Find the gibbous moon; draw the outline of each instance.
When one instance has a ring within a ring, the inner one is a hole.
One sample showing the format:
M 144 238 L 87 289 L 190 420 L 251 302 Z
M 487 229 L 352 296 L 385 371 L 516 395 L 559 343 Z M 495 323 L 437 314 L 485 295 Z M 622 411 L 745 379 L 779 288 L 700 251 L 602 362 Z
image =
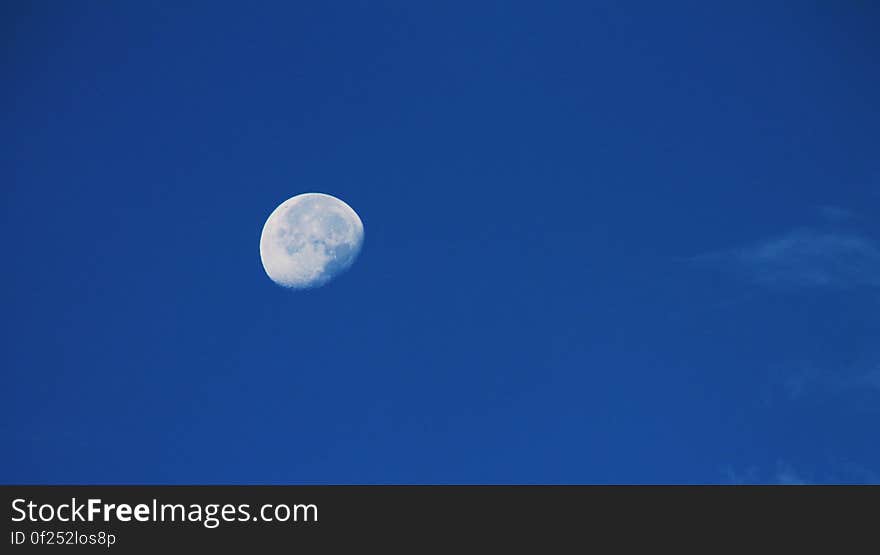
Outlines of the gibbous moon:
M 344 202 L 332 196 L 319 193 L 305 193 L 293 197 L 280 204 L 269 216 L 263 227 L 260 242 L 260 254 L 263 266 L 270 279 L 280 285 L 291 288 L 302 289 L 321 286 L 351 266 L 359 254 L 364 238 L 363 224 L 355 211 Z

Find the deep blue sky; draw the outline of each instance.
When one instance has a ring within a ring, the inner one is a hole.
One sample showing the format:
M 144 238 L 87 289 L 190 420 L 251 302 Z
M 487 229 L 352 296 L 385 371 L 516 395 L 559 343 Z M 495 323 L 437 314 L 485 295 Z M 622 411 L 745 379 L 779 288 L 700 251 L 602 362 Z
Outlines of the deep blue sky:
M 825 3 L 585 2 L 237 2 L 18 2 L 3 5 L 0 104 L 2 204 L 2 387 L 0 391 L 0 483 L 557 483 L 880 482 L 880 222 L 880 60 L 877 11 L 869 2 Z M 258 247 L 263 221 L 281 200 L 308 190 L 334 194 L 358 211 L 367 230 L 364 250 L 351 270 L 322 288 L 295 292 L 275 286 L 262 271 Z

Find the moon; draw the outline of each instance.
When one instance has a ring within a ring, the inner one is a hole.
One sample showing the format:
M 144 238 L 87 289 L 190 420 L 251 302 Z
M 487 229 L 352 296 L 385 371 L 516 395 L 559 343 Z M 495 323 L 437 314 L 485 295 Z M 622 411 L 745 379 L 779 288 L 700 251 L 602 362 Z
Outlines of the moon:
M 295 289 L 306 289 L 323 285 L 350 267 L 357 257 L 363 244 L 364 230 L 362 222 L 357 214 L 348 204 L 333 196 L 321 193 L 303 193 L 290 198 L 282 203 L 270 214 L 263 227 L 260 242 L 260 254 L 263 267 L 270 280 L 282 286 Z

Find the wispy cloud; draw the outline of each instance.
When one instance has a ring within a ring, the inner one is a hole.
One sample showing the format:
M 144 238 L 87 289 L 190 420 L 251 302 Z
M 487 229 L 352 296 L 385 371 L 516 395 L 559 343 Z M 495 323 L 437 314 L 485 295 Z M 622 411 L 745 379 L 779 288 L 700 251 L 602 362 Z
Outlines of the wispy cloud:
M 697 256 L 693 260 L 698 263 L 728 270 L 761 285 L 777 287 L 822 288 L 848 289 L 858 287 L 880 287 L 880 249 L 871 239 L 859 234 L 809 229 L 798 229 L 777 237 L 773 237 L 742 247 Z
M 799 472 L 795 471 L 793 467 L 786 463 L 778 462 L 774 482 L 781 485 L 803 485 L 808 483 Z
M 743 470 L 738 470 L 728 466 L 723 469 L 724 479 L 724 483 L 735 485 L 755 485 L 759 484 L 778 485 L 803 485 L 811 482 L 804 478 L 803 474 L 797 471 L 788 463 L 781 461 L 777 461 L 775 470 L 769 471 L 761 471 L 757 466 L 751 466 Z
M 753 465 L 743 469 L 736 469 L 730 466 L 726 466 L 721 469 L 722 474 L 721 483 L 735 485 L 797 485 L 820 484 L 875 484 L 880 483 L 880 477 L 870 469 L 848 460 L 842 459 L 826 459 L 814 462 L 812 472 L 805 472 L 805 468 L 797 468 L 789 462 L 782 460 L 777 460 L 775 465 L 767 465 L 762 468 Z
M 831 368 L 827 368 L 805 361 L 778 370 L 771 375 L 768 386 L 764 388 L 763 399 L 768 405 L 780 400 L 791 402 L 812 402 L 832 398 L 845 399 L 849 410 L 864 410 L 874 412 L 878 409 L 878 400 L 880 400 L 880 363 L 876 359 L 867 363 L 862 362 Z

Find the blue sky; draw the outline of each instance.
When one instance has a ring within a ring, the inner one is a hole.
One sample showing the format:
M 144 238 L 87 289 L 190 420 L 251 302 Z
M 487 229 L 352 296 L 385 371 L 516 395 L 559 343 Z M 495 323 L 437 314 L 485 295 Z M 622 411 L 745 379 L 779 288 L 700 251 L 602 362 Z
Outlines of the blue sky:
M 875 9 L 864 3 L 551 2 L 387 2 L 183 3 L 10 2 L 3 5 L 2 171 L 2 387 L 0 391 L 0 481 L 10 483 L 808 483 L 880 482 L 880 310 L 880 74 Z M 267 279 L 259 259 L 259 233 L 268 214 L 283 200 L 308 190 L 329 193 L 352 205 L 365 224 L 362 255 L 348 272 L 318 290 L 286 291 Z

